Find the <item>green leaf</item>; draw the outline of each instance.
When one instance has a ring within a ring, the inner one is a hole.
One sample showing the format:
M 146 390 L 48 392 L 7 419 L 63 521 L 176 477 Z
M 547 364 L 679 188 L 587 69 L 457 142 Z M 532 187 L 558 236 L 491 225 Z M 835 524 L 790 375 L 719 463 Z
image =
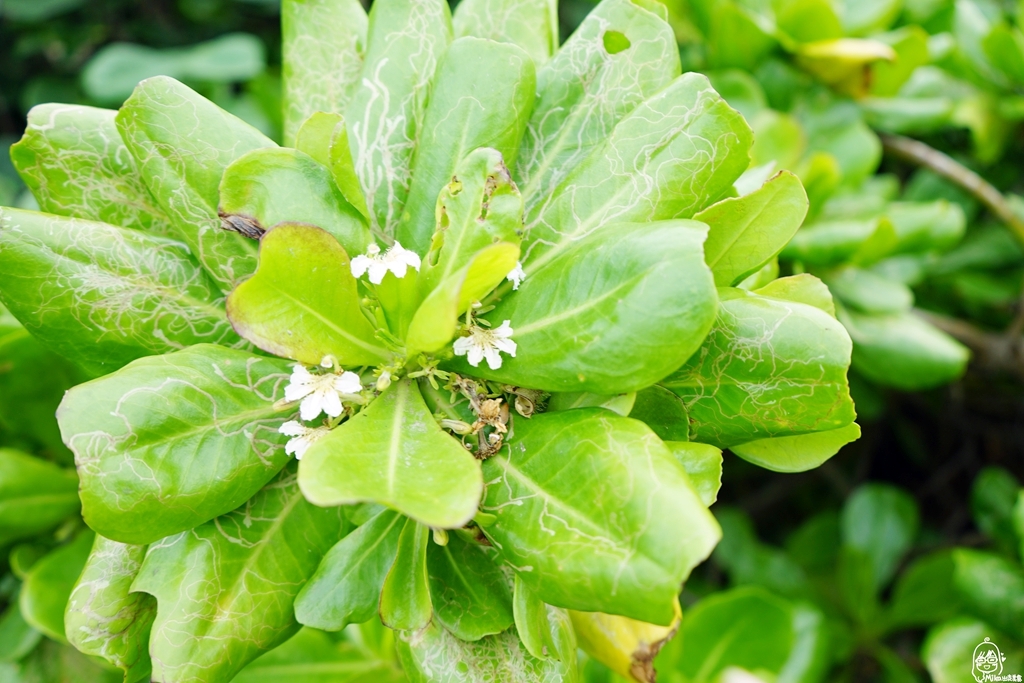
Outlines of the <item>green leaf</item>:
M 730 2 L 722 2 L 713 6 L 707 38 L 707 58 L 709 67 L 723 68 L 734 67 L 753 71 L 776 45 L 776 41 L 770 33 L 766 22 L 754 12 L 738 3 Z
M 858 439 L 861 434 L 860 428 L 855 422 L 840 428 L 791 436 L 762 439 L 730 446 L 732 452 L 747 461 L 770 470 L 780 472 L 801 472 L 816 468 L 839 452 L 842 447 Z
M 383 624 L 392 629 L 417 631 L 430 624 L 432 612 L 432 599 L 427 560 L 427 550 L 431 535 L 430 529 L 412 519 L 407 519 L 398 539 L 396 557 L 385 578 L 380 595 L 380 617 Z
M 961 599 L 956 591 L 953 578 L 955 565 L 951 551 L 943 550 L 918 558 L 899 574 L 892 592 L 892 596 L 886 618 L 889 630 L 928 626 L 957 615 L 962 609 Z
M 969 350 L 953 338 L 911 313 L 892 315 L 863 315 L 844 309 L 839 312 L 839 318 L 853 339 L 853 362 L 857 372 L 877 383 L 909 391 L 915 391 L 945 384 L 960 376 L 964 371 L 970 356 Z
M 503 558 L 544 602 L 561 607 L 614 614 L 663 625 L 670 623 L 679 586 L 695 565 L 707 556 L 719 537 L 719 529 L 665 445 L 642 423 L 597 408 L 536 415 L 528 421 L 517 421 L 514 445 L 483 462 L 488 487 L 482 510 L 495 516 L 497 521 L 483 530 Z M 565 462 L 588 462 L 585 469 L 566 469 Z
M 518 184 L 529 209 L 537 206 L 547 198 L 571 171 L 607 140 L 618 122 L 643 102 L 666 86 L 680 73 L 679 52 L 672 30 L 658 15 L 629 0 L 603 0 L 583 21 L 574 33 L 537 74 L 537 95 L 533 113 L 522 142 L 517 169 Z M 622 34 L 631 46 L 611 56 L 604 44 L 604 36 L 610 32 Z
M 715 502 L 722 483 L 722 468 L 723 460 L 721 450 L 713 446 L 694 442 L 666 441 L 665 444 L 676 459 L 686 472 L 691 485 L 698 495 L 703 505 L 708 508 Z
M 518 349 L 515 358 L 505 358 L 501 369 L 471 368 L 462 360 L 456 365 L 464 372 L 513 384 L 551 391 L 587 391 L 602 394 L 617 394 L 645 388 L 677 369 L 699 346 L 713 322 L 715 307 L 712 278 L 704 262 L 701 247 L 705 234 L 705 226 L 688 221 L 665 221 L 652 224 L 607 225 L 581 239 L 537 271 L 529 272 L 519 291 L 504 298 L 488 317 L 492 322 L 510 319 Z
M 751 131 L 739 113 L 732 109 L 717 95 L 704 76 L 690 73 L 680 77 L 625 116 L 598 147 L 567 176 L 544 203 L 530 208 L 528 195 L 525 244 L 530 245 L 525 260 L 528 275 L 609 222 L 641 222 L 690 217 L 731 191 L 733 181 L 748 167 Z
M 5 208 L 0 210 L 0 299 L 33 335 L 51 350 L 75 362 L 95 376 L 110 372 L 137 358 L 156 353 L 165 353 L 191 344 L 210 342 L 230 345 L 240 343 L 216 300 L 219 293 L 204 273 L 194 263 L 181 243 L 135 231 L 89 221 Z
M 557 51 L 559 44 L 559 28 L 557 3 L 552 0 L 467 0 L 458 4 L 454 13 L 453 24 L 456 37 L 472 36 L 517 45 L 529 55 L 534 64 L 540 67 Z
M 775 279 L 762 287 L 754 290 L 755 294 L 807 304 L 823 310 L 833 317 L 837 315 L 832 295 L 828 288 L 821 280 L 814 276 L 806 273 Z
M 943 199 L 931 202 L 891 202 L 886 208 L 886 213 L 896 232 L 900 253 L 910 253 L 933 250 L 945 250 L 959 243 L 965 233 L 966 219 L 963 209 L 957 204 Z
M 719 317 L 700 350 L 680 369 L 661 383 L 683 398 L 689 418 L 691 439 L 724 447 L 759 439 L 835 429 L 851 424 L 855 416 L 846 377 L 852 347 L 846 332 L 837 321 L 819 308 L 731 289 L 720 289 Z
M 868 560 L 872 587 L 877 592 L 892 579 L 905 553 L 911 548 L 919 527 L 919 515 L 916 503 L 908 493 L 891 486 L 880 484 L 868 484 L 860 487 L 847 499 L 842 512 L 842 537 L 843 547 L 863 554 Z
M 670 391 L 660 386 L 651 386 L 636 393 L 635 400 L 627 416 L 645 423 L 664 441 L 689 441 L 689 424 L 685 408 L 680 398 Z
M 284 0 L 281 5 L 283 83 L 284 93 L 285 145 L 292 145 L 301 124 L 316 112 L 343 114 L 362 73 L 368 21 L 365 10 L 357 0 L 324 2 L 317 0 Z
M 305 121 L 300 128 L 296 137 L 296 148 L 312 157 L 320 164 L 330 169 L 335 185 L 345 199 L 359 214 L 364 220 L 368 220 L 368 212 L 355 170 L 348 144 L 348 135 L 343 117 L 339 114 L 329 114 L 322 112 L 316 112 Z
M 104 222 L 118 226 L 142 229 L 167 236 L 174 230 L 145 185 L 117 130 L 114 111 L 76 105 L 44 104 L 30 110 L 24 137 L 10 149 L 13 164 L 44 212 Z
M 877 314 L 899 314 L 911 309 L 914 301 L 914 295 L 906 285 L 872 271 L 850 266 L 834 272 L 825 277 L 825 281 L 834 295 L 845 304 L 864 313 Z
M 801 261 L 812 265 L 833 266 L 849 261 L 875 261 L 894 252 L 898 246 L 898 240 L 893 223 L 885 217 L 866 220 L 840 220 L 820 222 L 799 231 L 782 252 L 782 257 L 788 260 Z M 871 258 L 864 259 L 864 254 Z
M 499 634 L 514 624 L 511 583 L 505 573 L 493 561 L 484 547 L 464 540 L 457 534 L 449 534 L 447 545 L 430 544 L 427 554 L 431 598 L 438 623 L 461 640 L 475 641 L 485 636 Z
M 539 659 L 562 658 L 567 654 L 575 661 L 576 655 L 575 640 L 568 612 L 545 604 L 527 585 L 517 573 L 514 577 L 513 590 L 513 615 L 517 633 L 525 649 L 533 656 Z
M 119 672 L 102 667 L 73 648 L 50 640 L 44 639 L 36 649 L 15 666 L 5 666 L 0 663 L 0 674 L 5 675 L 5 680 L 14 683 L 122 683 L 122 677 Z
M 995 554 L 966 548 L 958 548 L 953 553 L 954 569 L 954 583 L 963 600 L 965 611 L 984 620 L 1006 633 L 1015 635 L 1024 632 L 1024 572 L 1019 565 Z
M 833 3 L 828 0 L 784 0 L 780 2 L 773 3 L 778 29 L 794 40 L 803 43 L 834 38 L 840 38 L 844 33 Z
M 255 243 L 237 234 L 223 230 L 217 212 L 221 177 L 229 164 L 247 152 L 255 149 L 274 146 L 273 142 L 258 131 L 172 78 L 161 76 L 143 81 L 122 107 L 116 117 L 117 126 L 149 190 L 201 264 L 226 293 L 256 268 Z
M 148 679 L 152 668 L 148 648 L 150 632 L 156 613 L 156 602 L 148 593 L 130 593 L 131 586 L 142 564 L 146 551 L 145 546 L 127 545 L 96 536 L 91 552 L 69 598 L 65 614 L 65 632 L 70 643 L 85 654 L 100 657 L 124 671 L 126 683 Z
M 414 683 L 467 683 L 471 681 L 500 681 L 504 683 L 553 683 L 576 680 L 576 658 L 566 656 L 562 659 L 539 659 L 530 654 L 512 629 L 500 634 L 486 637 L 474 642 L 461 640 L 441 626 L 432 623 L 421 632 L 400 634 L 398 645 L 399 658 L 407 674 Z
M 73 470 L 66 470 L 46 461 L 10 449 L 0 448 L 0 546 L 5 546 L 13 541 L 28 538 L 52 528 L 78 511 L 80 504 L 78 500 L 78 478 Z
M 37 562 L 27 574 L 19 595 L 20 611 L 28 623 L 48 637 L 65 643 L 65 609 L 74 586 L 85 565 L 93 543 L 94 534 L 87 529 L 80 532 L 71 542 L 52 551 Z
M 293 616 L 293 601 L 300 588 L 314 572 L 324 553 L 350 529 L 341 509 L 322 510 L 305 502 L 296 484 L 294 468 L 290 468 L 240 508 L 228 514 L 150 546 L 132 590 L 145 592 L 157 598 L 158 608 L 149 645 L 153 663 L 153 680 L 178 681 L 190 680 L 226 683 L 254 658 L 286 641 L 300 627 Z
M 798 178 L 787 171 L 781 171 L 758 190 L 742 197 L 726 199 L 695 215 L 694 220 L 706 223 L 710 228 L 705 247 L 705 258 L 714 275 L 716 286 L 731 286 L 758 270 L 781 252 L 800 226 L 807 212 L 807 197 Z
M 283 449 L 285 438 L 276 431 L 289 415 L 274 407 L 288 379 L 286 362 L 210 345 L 199 345 L 171 354 L 141 359 L 115 373 L 71 389 L 57 414 L 64 439 L 75 454 L 80 476 L 84 516 L 88 524 L 105 537 L 125 543 L 145 544 L 208 521 L 243 504 L 276 474 L 289 460 Z
M 458 442 L 440 428 L 424 402 L 417 385 L 406 379 L 394 383 L 365 409 L 311 446 L 301 462 L 299 478 L 304 493 L 312 503 L 327 506 L 369 501 L 385 504 L 426 525 L 437 528 L 459 528 L 476 514 L 483 485 L 479 464 Z
M 396 238 L 407 248 L 422 254 L 429 247 L 435 223 L 435 208 L 439 194 L 450 183 L 460 167 L 463 173 L 473 173 L 461 162 L 474 150 L 483 147 L 496 149 L 509 167 L 514 167 L 518 150 L 533 104 L 536 78 L 532 61 L 522 50 L 513 45 L 469 37 L 453 41 L 438 70 L 417 143 L 417 151 L 411 168 L 412 178 L 406 210 L 396 230 Z M 498 164 L 489 153 L 486 160 L 468 161 L 469 169 L 483 163 Z M 511 192 L 511 178 L 506 168 L 504 172 L 506 192 Z M 515 201 L 520 203 L 514 219 L 521 224 L 521 200 L 515 192 Z
M 6 662 L 15 662 L 23 658 L 36 647 L 42 637 L 41 633 L 28 624 L 22 615 L 17 601 L 13 599 L 0 618 L 0 663 Z M 4 671 L 1 663 L 0 672 Z
M 970 504 L 972 515 L 977 526 L 983 533 L 996 542 L 1001 549 L 1010 554 L 1015 554 L 1019 543 L 1014 527 L 1013 514 L 1021 488 L 1020 483 L 1012 473 L 1001 467 L 989 466 L 980 471 L 971 486 Z
M 228 315 L 238 332 L 264 350 L 311 365 L 319 364 L 325 356 L 332 355 L 345 365 L 375 364 L 389 354 L 376 340 L 374 327 L 360 309 L 356 282 L 349 267 L 349 256 L 332 235 L 317 227 L 299 224 L 282 224 L 266 233 L 260 241 L 260 265 L 255 275 L 237 288 L 227 299 Z
M 578 408 L 595 407 L 604 408 L 625 417 L 630 415 L 638 394 L 634 392 L 614 395 L 595 394 L 586 392 L 576 392 L 574 393 L 556 393 L 551 395 L 546 408 L 547 412 L 571 410 Z
M 716 518 L 721 525 L 723 533 L 722 542 L 716 547 L 712 557 L 714 562 L 726 570 L 732 585 L 756 584 L 779 595 L 802 597 L 808 594 L 808 580 L 806 574 L 793 558 L 779 548 L 761 543 L 758 539 L 752 523 L 748 516 L 735 508 L 721 508 L 716 509 Z
M 449 4 L 441 0 L 383 0 L 374 3 L 370 11 L 367 48 L 362 73 L 345 113 L 349 148 L 370 214 L 370 227 L 375 234 L 392 235 L 402 215 L 409 191 L 411 162 L 423 125 L 424 113 L 431 85 L 440 62 L 452 38 Z
M 968 617 L 960 616 L 940 624 L 929 631 L 922 647 L 921 656 L 934 683 L 955 683 L 979 679 L 989 672 L 998 675 L 997 671 L 981 671 L 974 664 L 976 655 L 996 651 L 998 656 L 1005 653 L 1006 659 L 1000 662 L 1004 673 L 1024 671 L 1024 651 L 1010 638 L 997 632 L 987 623 Z
M 307 223 L 320 228 L 333 235 L 347 252 L 359 254 L 365 251 L 372 238 L 361 214 L 349 204 L 333 181 L 330 171 L 304 152 L 286 148 L 255 149 L 228 165 L 221 182 L 219 211 L 223 219 L 237 216 L 244 220 L 255 220 L 257 227 L 267 230 L 281 223 Z
M 404 518 L 394 511 L 384 510 L 356 529 L 328 551 L 315 573 L 299 593 L 295 601 L 296 618 L 300 623 L 316 628 L 329 631 L 341 630 L 351 623 L 361 623 L 376 616 L 380 594 L 386 574 L 393 563 L 397 552 L 399 535 L 404 527 Z

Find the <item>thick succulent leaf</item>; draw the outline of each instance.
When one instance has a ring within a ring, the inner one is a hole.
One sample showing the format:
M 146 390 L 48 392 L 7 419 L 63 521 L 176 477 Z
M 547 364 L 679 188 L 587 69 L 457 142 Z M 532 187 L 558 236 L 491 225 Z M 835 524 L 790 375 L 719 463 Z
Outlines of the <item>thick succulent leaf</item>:
M 755 294 L 802 303 L 821 309 L 831 316 L 836 318 L 836 307 L 831 293 L 827 286 L 818 278 L 807 273 L 802 273 L 795 275 L 776 279 L 757 289 L 753 290 Z
M 705 506 L 709 507 L 715 502 L 722 483 L 723 459 L 721 450 L 713 446 L 696 442 L 666 441 L 665 444 L 676 459 L 686 472 L 690 483 Z
M 286 145 L 292 145 L 301 124 L 314 112 L 343 113 L 362 71 L 368 21 L 365 10 L 358 0 L 284 0 L 281 5 L 282 51 L 284 102 L 284 139 Z
M 835 429 L 849 425 L 856 418 L 846 379 L 852 344 L 842 325 L 817 307 L 751 294 L 735 289 L 721 289 L 719 317 L 700 350 L 681 368 L 662 383 L 683 398 L 691 424 L 691 439 L 724 447 L 759 439 Z
M 409 678 L 416 683 L 475 683 L 479 681 L 500 681 L 504 683 L 560 683 L 576 680 L 576 658 L 553 659 L 538 659 L 527 651 L 513 629 L 472 642 L 461 640 L 441 626 L 433 623 L 423 630 L 415 633 L 402 633 L 397 643 L 400 660 Z
M 499 634 L 514 624 L 511 583 L 503 570 L 494 563 L 482 546 L 464 540 L 456 534 L 449 534 L 447 545 L 430 544 L 427 556 L 431 598 L 438 623 L 462 640 L 475 641 L 485 636 Z
M 428 248 L 435 225 L 435 204 L 442 189 L 449 184 L 461 161 L 475 149 L 483 147 L 496 149 L 509 167 L 514 167 L 516 154 L 532 108 L 535 89 L 535 73 L 532 60 L 515 45 L 468 37 L 453 41 L 439 68 L 417 142 L 417 149 L 412 168 L 412 179 L 405 214 L 397 227 L 396 238 L 406 247 L 421 254 Z M 512 184 L 507 168 L 504 173 L 506 186 Z
M 80 504 L 78 498 L 78 478 L 73 470 L 61 468 L 49 462 L 9 449 L 0 449 L 0 546 L 5 546 L 13 541 L 31 537 L 55 526 L 78 511 Z
M 217 213 L 219 184 L 224 170 L 231 162 L 251 150 L 274 146 L 273 142 L 257 130 L 173 79 L 161 76 L 144 80 L 121 108 L 116 118 L 118 130 L 137 164 L 143 179 L 158 204 L 170 218 L 178 232 L 207 271 L 226 292 L 255 269 L 257 248 L 252 241 L 232 232 L 223 230 Z
M 671 623 L 678 587 L 697 563 L 706 558 L 719 538 L 720 530 L 664 444 L 642 423 L 599 409 L 583 409 L 538 415 L 516 423 L 514 445 L 485 461 L 484 468 L 488 485 L 482 510 L 495 516 L 497 521 L 483 530 L 505 560 L 545 603 L 572 609 L 618 614 L 661 625 Z M 567 470 L 566 462 L 587 462 L 587 468 Z
M 227 302 L 228 315 L 237 332 L 263 350 L 311 365 L 319 364 L 325 356 L 332 355 L 345 365 L 375 364 L 388 355 L 375 339 L 375 330 L 360 308 L 356 281 L 351 272 L 348 255 L 335 238 L 322 229 L 309 225 L 285 223 L 267 232 L 260 241 L 260 263 L 256 274 L 233 291 Z
M 664 441 L 687 441 L 689 437 L 689 424 L 684 404 L 677 395 L 661 386 L 651 386 L 636 393 L 634 402 L 627 416 L 645 423 Z
M 369 208 L 371 230 L 379 235 L 392 235 L 404 209 L 409 190 L 411 161 L 423 124 L 423 117 L 435 72 L 452 38 L 449 4 L 443 0 L 383 0 L 374 3 L 370 11 L 367 49 L 360 81 L 344 114 L 353 163 Z
M 391 629 L 416 631 L 428 625 L 432 614 L 432 602 L 427 561 L 427 547 L 430 542 L 431 532 L 429 528 L 411 519 L 407 519 L 399 537 L 395 559 L 385 578 L 380 595 L 379 612 L 382 623 Z
M 199 345 L 171 354 L 141 359 L 115 373 L 71 389 L 57 413 L 65 441 L 74 452 L 82 484 L 83 515 L 90 526 L 105 537 L 125 543 L 145 544 L 190 528 L 236 508 L 251 497 L 288 462 L 278 427 L 289 417 L 274 406 L 289 378 L 286 362 L 210 345 Z
M 361 214 L 349 204 L 335 184 L 329 170 L 301 150 L 285 148 L 257 149 L 241 157 L 228 166 L 221 181 L 219 210 L 222 217 L 236 217 L 256 224 L 257 229 L 267 230 L 280 223 L 305 223 L 319 227 L 333 235 L 348 253 L 363 253 L 372 238 Z
M 85 565 L 93 543 L 94 534 L 86 528 L 70 542 L 50 552 L 34 564 L 26 576 L 19 595 L 19 606 L 22 614 L 28 623 L 50 638 L 65 643 L 65 628 L 64 613 L 70 595 Z
M 337 631 L 352 623 L 363 623 L 376 615 L 384 579 L 396 556 L 399 535 L 404 527 L 404 517 L 393 511 L 385 509 L 360 526 L 328 551 L 315 573 L 299 593 L 295 602 L 296 617 L 300 623 L 323 630 Z
M 567 655 L 572 659 L 576 659 L 576 644 L 574 632 L 568 612 L 544 603 L 519 575 L 515 575 L 513 586 L 513 615 L 517 633 L 524 647 L 530 654 L 539 659 L 557 658 L 561 659 Z
M 516 175 L 528 206 L 533 207 L 548 197 L 567 175 L 607 139 L 620 119 L 672 81 L 680 72 L 679 52 L 672 29 L 656 14 L 629 0 L 604 0 L 585 18 L 576 31 L 537 74 L 537 96 L 534 110 L 521 146 Z M 605 35 L 624 35 L 631 46 L 612 55 L 605 45 Z
M 704 263 L 701 245 L 707 233 L 704 225 L 686 221 L 665 221 L 653 224 L 609 225 L 575 243 L 538 271 L 530 273 L 517 292 L 505 298 L 488 317 L 492 322 L 510 319 L 518 349 L 516 357 L 504 359 L 501 369 L 470 368 L 464 360 L 457 365 L 464 372 L 523 386 L 552 391 L 588 391 L 603 394 L 629 392 L 647 387 L 677 369 L 700 345 L 715 319 L 716 302 L 711 274 Z
M 694 216 L 695 220 L 706 223 L 710 228 L 705 247 L 705 258 L 714 275 L 716 284 L 720 286 L 732 286 L 758 270 L 778 255 L 800 227 L 808 209 L 807 196 L 799 179 L 788 171 L 781 171 L 757 190 L 741 197 L 725 199 Z
M 360 413 L 312 445 L 301 462 L 299 479 L 304 493 L 314 504 L 327 506 L 369 501 L 385 504 L 427 525 L 437 528 L 459 528 L 476 514 L 483 486 L 480 464 L 458 442 L 440 428 L 424 402 L 417 385 L 406 379 L 395 383 Z
M 582 650 L 621 676 L 645 683 L 655 683 L 656 673 L 653 664 L 654 658 L 667 641 L 674 637 L 679 627 L 682 613 L 677 600 L 675 620 L 668 626 L 650 624 L 625 617 L 594 612 L 569 611 L 571 620 Z
M 732 190 L 732 182 L 748 167 L 752 132 L 740 114 L 726 105 L 704 76 L 690 73 L 682 76 L 647 100 L 616 125 L 601 146 L 597 148 L 560 183 L 547 201 L 527 209 L 525 242 L 529 247 L 524 262 L 529 273 L 594 231 L 611 222 L 641 222 L 690 217 Z
M 349 149 L 347 128 L 341 115 L 318 112 L 308 118 L 302 125 L 296 137 L 296 148 L 304 152 L 329 169 L 336 185 L 347 202 L 367 221 L 369 215 Z
M 169 221 L 150 194 L 122 140 L 115 124 L 116 111 L 76 105 L 42 104 L 29 111 L 25 134 L 17 144 L 11 146 L 11 159 L 23 180 L 32 191 L 42 212 L 100 221 L 119 226 L 148 230 L 158 234 L 169 235 L 173 233 Z
M 825 278 L 830 291 L 844 304 L 858 311 L 870 314 L 899 314 L 910 310 L 914 302 L 914 296 L 909 286 L 873 271 L 850 266 L 829 273 Z
M 773 471 L 782 472 L 801 472 L 816 468 L 836 454 L 843 446 L 858 439 L 861 434 L 860 427 L 854 422 L 841 428 L 804 434 L 756 440 L 731 446 L 730 451 L 747 461 Z
M 137 358 L 156 353 L 165 353 L 193 344 L 208 342 L 229 345 L 241 343 L 226 319 L 214 285 L 179 242 L 97 222 L 5 208 L 0 210 L 0 299 L 34 336 L 55 352 L 75 362 L 94 375 L 110 372 Z
M 133 683 L 149 677 L 151 666 L 148 648 L 150 631 L 156 614 L 156 601 L 148 593 L 130 593 L 131 586 L 142 564 L 146 551 L 146 546 L 128 545 L 96 536 L 90 555 L 68 601 L 65 613 L 65 633 L 70 643 L 83 653 L 101 658 L 125 672 L 125 683 Z
M 558 50 L 559 30 L 557 3 L 553 0 L 467 0 L 459 3 L 454 13 L 453 24 L 456 37 L 470 36 L 515 44 L 525 51 L 539 68 Z
M 296 485 L 294 469 L 290 468 L 240 508 L 186 532 L 169 537 L 150 546 L 132 589 L 156 596 L 158 607 L 150 641 L 153 669 L 152 680 L 158 683 L 185 681 L 226 683 L 250 661 L 288 639 L 300 628 L 293 615 L 293 601 L 300 587 L 314 572 L 324 553 L 350 529 L 341 509 L 321 509 L 307 503 Z

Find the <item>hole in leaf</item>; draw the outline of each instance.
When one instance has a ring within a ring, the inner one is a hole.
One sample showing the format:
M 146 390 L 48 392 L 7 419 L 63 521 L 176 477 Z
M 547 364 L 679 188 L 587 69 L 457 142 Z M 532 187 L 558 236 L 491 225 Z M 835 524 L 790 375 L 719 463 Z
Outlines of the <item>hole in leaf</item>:
M 624 33 L 616 31 L 610 30 L 603 33 L 603 44 L 607 52 L 614 55 L 627 49 L 632 45 Z

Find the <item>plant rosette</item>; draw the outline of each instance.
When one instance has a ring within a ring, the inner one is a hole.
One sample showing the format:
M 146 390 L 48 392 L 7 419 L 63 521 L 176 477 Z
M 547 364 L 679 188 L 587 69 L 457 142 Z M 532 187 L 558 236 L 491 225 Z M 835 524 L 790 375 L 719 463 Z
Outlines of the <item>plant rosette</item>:
M 680 586 L 721 537 L 710 511 L 721 479 L 721 447 L 774 470 L 813 468 L 857 434 L 846 380 L 851 347 L 824 285 L 810 275 L 782 278 L 751 292 L 741 286 L 779 253 L 805 217 L 807 198 L 796 176 L 783 172 L 749 195 L 738 196 L 732 184 L 749 166 L 750 129 L 699 74 L 681 74 L 677 45 L 660 5 L 604 0 L 559 49 L 553 4 L 504 0 L 463 0 L 453 18 L 442 0 L 377 0 L 369 16 L 354 1 L 283 3 L 287 147 L 275 143 L 172 78 L 143 80 L 118 112 L 68 105 L 37 106 L 12 156 L 43 213 L 4 208 L 0 217 L 0 299 L 38 339 L 97 378 L 70 390 L 57 413 L 63 438 L 76 457 L 84 519 L 98 535 L 64 619 L 69 642 L 124 669 L 132 680 L 225 682 L 306 625 L 332 632 L 376 617 L 393 630 L 408 675 L 425 680 L 571 680 L 578 644 L 626 675 L 646 680 L 660 644 L 676 631 Z

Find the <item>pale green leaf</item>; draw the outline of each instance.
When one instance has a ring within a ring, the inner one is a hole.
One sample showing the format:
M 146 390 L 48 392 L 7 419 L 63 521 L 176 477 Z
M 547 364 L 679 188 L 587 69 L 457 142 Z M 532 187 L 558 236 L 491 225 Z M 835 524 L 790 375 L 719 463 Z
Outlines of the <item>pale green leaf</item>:
M 958 548 L 953 552 L 954 572 L 954 583 L 963 601 L 964 611 L 986 621 L 1005 633 L 1018 634 L 1024 630 L 1024 571 L 1019 564 L 994 553 L 967 548 Z
M 849 266 L 833 272 L 824 277 L 830 291 L 844 304 L 863 313 L 876 314 L 899 314 L 910 310 L 914 302 L 914 296 L 910 289 L 902 283 L 870 270 Z
M 335 643 L 324 633 L 307 628 L 302 630 L 282 645 L 256 659 L 232 679 L 232 683 L 406 683 L 407 679 L 398 667 L 397 662 L 375 657 L 363 647 L 347 642 Z
M 0 546 L 31 537 L 54 527 L 78 511 L 80 504 L 78 500 L 78 478 L 72 470 L 60 468 L 52 463 L 4 447 L 0 452 Z
M 705 444 L 693 442 L 666 441 L 665 444 L 676 459 L 686 472 L 690 483 L 706 507 L 710 507 L 716 500 L 722 483 L 722 469 L 723 462 L 722 451 L 716 447 Z
M 527 651 L 537 659 L 560 658 L 568 650 L 571 656 L 575 659 L 574 647 L 560 649 L 559 644 L 565 640 L 560 637 L 559 624 L 570 621 L 568 615 L 565 611 L 546 605 L 522 579 L 519 575 L 515 575 L 513 586 L 513 615 L 517 633 Z M 572 628 L 565 629 L 572 633 Z
M 832 295 L 827 286 L 818 278 L 807 273 L 801 273 L 796 275 L 776 279 L 753 291 L 756 294 L 805 304 L 819 308 L 835 318 L 836 310 Z
M 1000 662 L 1005 672 L 1015 672 L 1024 671 L 1024 651 L 1009 638 L 998 633 L 989 624 L 967 616 L 959 616 L 936 626 L 929 631 L 922 647 L 921 656 L 933 683 L 968 683 L 984 673 L 974 667 L 975 653 L 986 654 L 995 648 L 985 646 L 978 653 L 978 648 L 988 641 L 995 643 L 1001 654 L 1006 654 L 1006 661 Z M 997 667 L 992 667 L 993 674 Z
M 747 461 L 773 471 L 782 472 L 801 472 L 816 468 L 836 454 L 845 445 L 859 438 L 861 433 L 860 427 L 854 422 L 849 425 L 836 429 L 797 435 L 763 439 L 730 446 L 732 452 Z
M 457 534 L 450 534 L 446 545 L 429 544 L 427 555 L 431 599 L 438 623 L 462 640 L 475 641 L 485 636 L 499 634 L 514 624 L 511 583 L 505 573 L 492 559 L 493 551 L 489 552 L 481 545 L 464 540 Z
M 430 624 L 432 613 L 432 601 L 427 562 L 427 549 L 431 536 L 430 529 L 412 519 L 407 519 L 398 539 L 396 557 L 385 578 L 380 595 L 380 618 L 383 624 L 392 629 L 417 631 Z
M 65 643 L 65 608 L 74 586 L 86 563 L 94 537 L 92 531 L 86 529 L 81 531 L 70 542 L 55 549 L 35 563 L 25 578 L 19 596 L 20 611 L 28 623 L 50 638 Z
M 40 632 L 27 623 L 21 613 L 17 600 L 12 600 L 0 618 L 0 672 L 3 672 L 3 663 L 14 662 L 23 658 L 36 647 L 43 636 Z
M 538 68 L 548 61 L 558 48 L 559 38 L 559 28 L 557 4 L 554 0 L 465 0 L 456 7 L 453 19 L 454 32 L 457 37 L 471 36 L 515 44 L 526 52 Z

